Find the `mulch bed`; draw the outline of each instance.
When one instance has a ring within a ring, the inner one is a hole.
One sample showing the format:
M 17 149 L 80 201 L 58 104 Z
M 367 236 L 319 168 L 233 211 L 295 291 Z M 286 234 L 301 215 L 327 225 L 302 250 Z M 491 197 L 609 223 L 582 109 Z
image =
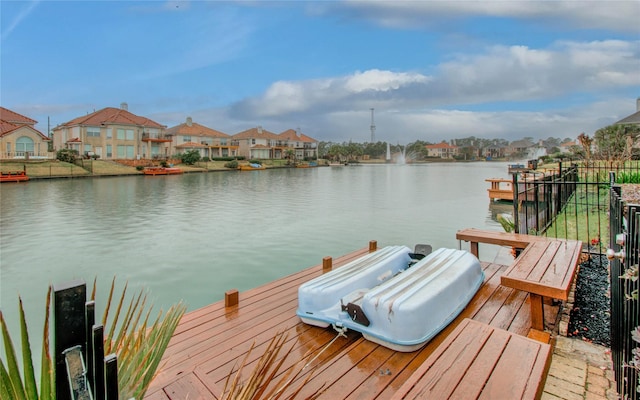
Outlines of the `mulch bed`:
M 570 316 L 567 336 L 581 338 L 586 341 L 610 347 L 610 308 L 608 259 L 603 255 L 595 255 L 588 260 L 580 264 L 579 270 L 576 280 L 575 300 Z

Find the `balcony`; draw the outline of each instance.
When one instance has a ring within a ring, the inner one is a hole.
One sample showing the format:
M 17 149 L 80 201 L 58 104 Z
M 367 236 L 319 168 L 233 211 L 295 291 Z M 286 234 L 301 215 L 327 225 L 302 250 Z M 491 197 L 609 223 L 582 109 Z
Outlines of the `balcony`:
M 143 133 L 142 135 L 142 139 L 140 139 L 144 142 L 172 142 L 172 138 L 170 136 L 162 134 L 155 134 Z

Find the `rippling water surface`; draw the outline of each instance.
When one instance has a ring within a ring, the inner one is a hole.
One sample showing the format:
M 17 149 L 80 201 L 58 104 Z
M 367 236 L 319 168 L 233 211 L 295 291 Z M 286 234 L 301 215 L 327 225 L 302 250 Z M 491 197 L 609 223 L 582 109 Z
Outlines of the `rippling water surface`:
M 165 308 L 183 299 L 190 311 L 221 299 L 225 291 L 235 287 L 242 291 L 319 263 L 324 256 L 336 257 L 366 246 L 369 240 L 377 240 L 379 245 L 428 243 L 435 247 L 458 247 L 454 232 L 467 227 L 502 229 L 491 217 L 497 212 L 509 212 L 510 208 L 489 206 L 486 178 L 507 176 L 507 164 L 482 162 L 461 164 L 383 165 L 192 174 L 179 176 L 133 177 L 39 181 L 17 184 L 3 184 L 1 188 L 0 253 L 0 306 L 9 324 L 17 324 L 17 295 L 23 296 L 28 319 L 38 323 L 29 329 L 39 333 L 47 286 L 81 277 L 90 284 L 96 277 L 99 285 L 98 306 L 113 277 L 135 289 L 146 288 L 156 307 Z

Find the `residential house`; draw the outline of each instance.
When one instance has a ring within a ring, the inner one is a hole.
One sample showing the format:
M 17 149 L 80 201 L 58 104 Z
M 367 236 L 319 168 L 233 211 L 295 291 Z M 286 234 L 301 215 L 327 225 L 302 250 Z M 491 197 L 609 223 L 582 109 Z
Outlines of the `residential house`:
M 500 159 L 505 157 L 505 146 L 500 144 L 494 144 L 484 147 L 481 152 L 484 158 L 489 160 L 494 159 Z
M 428 157 L 452 158 L 458 154 L 459 150 L 457 146 L 449 144 L 443 141 L 443 142 L 437 144 L 429 145 L 425 145 L 427 152 Z
M 126 159 L 167 158 L 171 153 L 170 144 L 172 140 L 165 135 L 166 127 L 148 118 L 136 115 L 128 111 L 127 103 L 122 103 L 120 108 L 108 107 L 62 124 L 53 129 L 53 143 L 56 150 L 67 148 L 77 150 L 81 155 L 96 156 L 105 159 Z
M 635 125 L 640 126 L 640 98 L 636 98 L 636 112 L 616 122 L 615 124 L 628 125 Z
M 568 141 L 570 142 L 565 142 L 560 144 L 558 147 L 560 149 L 560 153 L 567 154 L 572 152 L 576 147 L 576 146 L 580 146 L 579 144 L 574 141 Z
M 192 117 L 187 117 L 186 122 L 170 128 L 166 130 L 166 135 L 171 138 L 174 153 L 182 153 L 193 150 L 197 150 L 202 158 L 223 157 L 234 157 L 238 155 L 238 145 L 232 143 L 233 141 L 230 135 L 224 133 L 193 122 Z
M 249 159 L 285 159 L 289 150 L 293 151 L 296 159 L 313 158 L 317 158 L 318 143 L 317 141 L 297 131 L 290 129 L 278 134 L 266 130 L 259 126 L 236 134 L 232 136 L 233 141 L 238 145 L 238 154 Z
M 301 133 L 299 129 L 297 130 L 289 129 L 279 134 L 280 142 L 284 145 L 286 149 L 285 151 L 290 149 L 294 151 L 295 157 L 297 159 L 315 159 L 318 155 L 318 141 Z M 283 158 L 285 157 L 277 153 L 277 158 Z
M 37 121 L 0 106 L 0 158 L 18 159 L 41 158 L 53 158 L 53 153 L 49 151 L 49 144 L 51 139 L 43 134 L 34 127 Z

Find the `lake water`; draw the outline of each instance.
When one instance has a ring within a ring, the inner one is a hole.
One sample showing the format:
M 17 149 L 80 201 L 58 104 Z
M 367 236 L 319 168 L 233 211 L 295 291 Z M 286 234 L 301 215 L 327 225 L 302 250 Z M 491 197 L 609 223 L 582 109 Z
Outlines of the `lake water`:
M 494 219 L 497 212 L 511 213 L 511 205 L 492 205 L 488 199 L 486 178 L 508 177 L 506 163 L 479 162 L 475 163 L 439 163 L 415 165 L 366 165 L 243 172 L 220 172 L 148 177 L 142 176 L 44 181 L 1 185 L 0 252 L 0 306 L 10 326 L 18 327 L 17 297 L 22 295 L 32 337 L 40 335 L 45 296 L 48 285 L 82 277 L 90 286 L 95 277 L 99 287 L 97 305 L 98 310 L 114 275 L 121 288 L 126 280 L 133 289 L 146 288 L 156 309 L 165 308 L 181 300 L 192 310 L 222 299 L 225 291 L 236 288 L 242 291 L 317 264 L 326 256 L 336 257 L 366 246 L 370 240 L 377 240 L 379 246 L 405 244 L 412 248 L 418 243 L 457 248 L 456 231 L 467 227 L 502 229 Z M 491 256 L 491 249 L 481 251 L 483 259 Z

